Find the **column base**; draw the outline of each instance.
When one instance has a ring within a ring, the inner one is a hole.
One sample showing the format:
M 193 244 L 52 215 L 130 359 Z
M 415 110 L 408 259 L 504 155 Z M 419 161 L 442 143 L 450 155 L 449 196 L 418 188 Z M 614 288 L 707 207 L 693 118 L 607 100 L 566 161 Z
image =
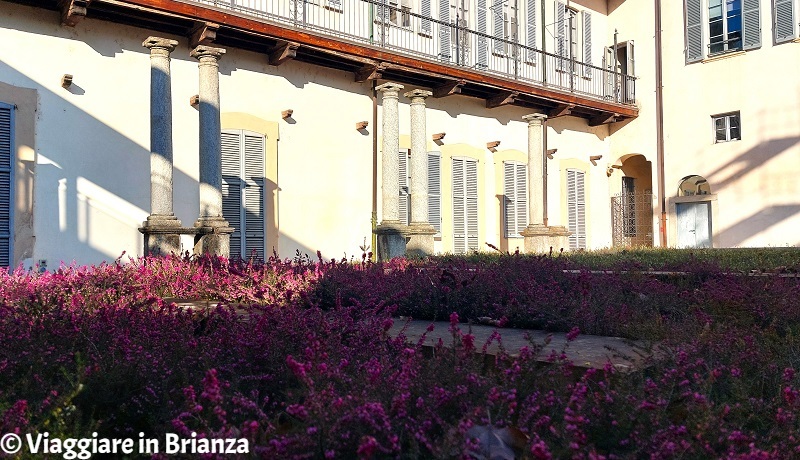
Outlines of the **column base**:
M 153 256 L 174 254 L 179 255 L 181 252 L 180 236 L 182 227 L 180 221 L 173 215 L 149 215 L 139 230 L 144 236 L 144 252 L 145 256 Z
M 437 233 L 434 227 L 427 223 L 412 223 L 407 228 L 405 233 L 408 238 L 406 246 L 406 256 L 413 257 L 422 257 L 434 254 L 434 235 Z
M 524 249 L 526 254 L 549 253 L 551 249 L 555 252 L 568 248 L 568 236 L 572 233 L 562 226 L 546 226 L 542 224 L 531 224 L 520 233 L 524 238 Z
M 234 232 L 234 228 L 229 226 L 229 223 L 222 217 L 200 217 L 194 224 L 196 231 L 194 242 L 194 253 L 198 255 L 209 255 L 226 257 L 230 257 L 230 235 Z
M 403 257 L 406 252 L 406 245 L 407 241 L 404 233 L 407 227 L 396 221 L 384 221 L 375 228 L 374 232 L 377 237 L 377 257 L 378 261 L 387 261 L 397 257 Z

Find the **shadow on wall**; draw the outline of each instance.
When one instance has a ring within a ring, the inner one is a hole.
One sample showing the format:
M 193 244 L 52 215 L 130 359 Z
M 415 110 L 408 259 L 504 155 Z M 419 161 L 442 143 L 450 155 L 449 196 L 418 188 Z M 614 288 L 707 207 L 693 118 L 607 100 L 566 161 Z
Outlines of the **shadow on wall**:
M 797 145 L 800 140 L 799 136 L 784 138 L 772 139 L 758 144 L 734 158 L 712 172 L 706 177 L 715 189 L 722 189 L 739 179 L 744 175 L 752 172 L 757 169 L 765 163 Z
M 800 213 L 800 204 L 794 204 L 790 205 L 778 205 L 767 207 L 744 219 L 719 233 L 718 238 L 720 247 L 734 247 L 742 244 L 750 238 Z M 786 240 L 783 244 L 792 245 L 796 245 L 800 244 L 800 239 L 797 239 L 796 234 L 792 235 L 787 234 L 786 238 L 795 237 L 795 241 Z

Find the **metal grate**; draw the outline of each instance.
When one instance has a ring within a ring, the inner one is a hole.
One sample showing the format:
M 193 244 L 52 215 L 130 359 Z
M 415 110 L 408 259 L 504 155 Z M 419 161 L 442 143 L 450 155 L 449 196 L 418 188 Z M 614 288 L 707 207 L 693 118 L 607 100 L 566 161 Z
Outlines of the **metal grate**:
M 612 224 L 612 241 L 614 247 L 653 247 L 653 206 L 652 201 L 654 196 L 650 193 L 637 194 L 631 193 L 623 193 L 611 198 Z

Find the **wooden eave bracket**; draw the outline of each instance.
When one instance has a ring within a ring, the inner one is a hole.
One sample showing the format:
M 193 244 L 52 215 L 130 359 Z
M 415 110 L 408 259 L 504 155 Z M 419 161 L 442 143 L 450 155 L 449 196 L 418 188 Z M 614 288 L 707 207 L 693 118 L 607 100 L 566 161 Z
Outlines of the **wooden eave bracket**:
M 503 91 L 497 95 L 490 98 L 486 100 L 486 108 L 494 108 L 513 103 L 519 95 L 521 93 L 514 91 Z
M 461 93 L 461 88 L 466 84 L 466 80 L 460 79 L 461 80 L 450 81 L 443 84 L 437 87 L 433 88 L 433 97 L 438 98 Z
M 75 27 L 87 14 L 87 9 L 91 1 L 92 0 L 59 0 L 59 6 L 61 10 L 61 24 L 65 26 Z
M 189 46 L 191 50 L 200 45 L 211 45 L 216 40 L 217 32 L 219 29 L 220 25 L 212 22 L 202 22 L 195 27 L 190 34 L 189 41 Z
M 296 52 L 300 45 L 300 43 L 280 41 L 276 46 L 269 51 L 269 65 L 278 66 L 289 60 L 296 58 Z
M 575 104 L 559 104 L 558 106 L 550 110 L 547 115 L 549 119 L 556 118 L 570 114 L 572 109 L 575 107 Z
M 377 63 L 373 64 L 366 64 L 359 69 L 354 72 L 354 81 L 359 83 L 371 80 L 376 80 L 382 78 L 382 74 L 386 67 L 383 63 Z
M 589 126 L 599 126 L 605 124 L 616 122 L 620 116 L 618 113 L 603 113 L 599 115 L 592 118 L 588 121 Z

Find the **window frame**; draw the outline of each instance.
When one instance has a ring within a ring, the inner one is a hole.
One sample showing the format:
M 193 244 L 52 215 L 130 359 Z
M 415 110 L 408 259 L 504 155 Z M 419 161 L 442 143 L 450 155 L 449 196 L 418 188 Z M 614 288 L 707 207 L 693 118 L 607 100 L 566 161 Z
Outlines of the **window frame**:
M 725 143 L 737 141 L 740 141 L 742 137 L 741 128 L 741 116 L 740 111 L 734 111 L 732 112 L 728 112 L 711 116 L 712 124 L 712 140 L 714 144 Z M 720 140 L 717 135 L 719 131 L 717 127 L 717 120 L 724 120 L 725 139 Z M 731 120 L 735 119 L 737 123 L 736 129 L 738 130 L 738 137 L 733 137 L 731 131 L 732 131 Z
M 714 56 L 730 52 L 741 51 L 744 49 L 743 32 L 743 13 L 744 9 L 742 0 L 707 0 L 706 4 L 708 35 L 708 56 Z M 715 1 L 720 1 L 721 15 L 717 21 L 722 22 L 722 34 L 714 37 L 721 37 L 722 41 L 712 42 L 711 28 L 712 26 L 711 3 Z M 729 16 L 727 9 L 727 4 L 738 2 L 739 6 L 738 16 L 739 20 L 739 35 L 738 39 L 732 39 L 728 36 L 732 33 L 729 24 L 733 16 Z M 722 45 L 722 49 L 714 51 L 713 47 L 717 45 Z M 729 44 L 738 40 L 738 47 L 733 47 Z

